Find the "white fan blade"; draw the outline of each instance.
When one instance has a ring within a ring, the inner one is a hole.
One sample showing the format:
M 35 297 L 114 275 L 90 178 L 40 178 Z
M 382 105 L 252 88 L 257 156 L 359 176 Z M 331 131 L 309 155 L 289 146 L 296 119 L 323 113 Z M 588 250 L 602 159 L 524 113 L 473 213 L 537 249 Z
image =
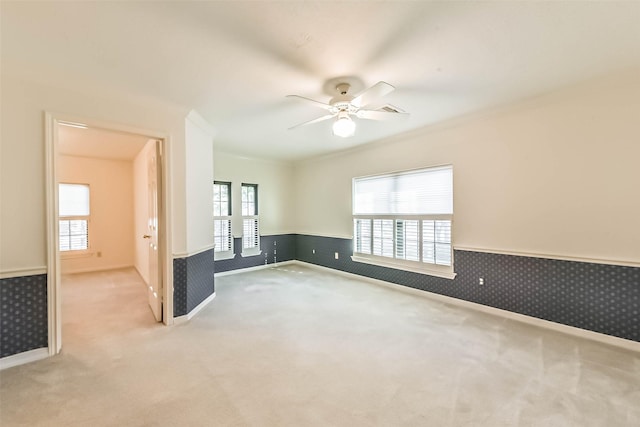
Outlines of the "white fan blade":
M 328 114 L 312 120 L 305 122 L 299 124 L 289 128 L 289 130 L 291 130 L 302 126 L 311 124 L 319 122 L 333 118 L 336 115 L 332 114 Z
M 324 103 L 308 98 L 297 95 L 288 95 L 285 97 L 300 99 L 312 104 L 318 107 L 328 110 L 332 108 L 332 106 L 328 104 Z
M 402 117 L 407 117 L 410 113 L 402 112 L 392 112 L 369 110 L 359 110 L 355 113 L 357 117 L 362 119 L 377 120 L 385 120 L 397 118 Z
M 383 81 L 380 81 L 354 98 L 351 102 L 354 106 L 359 107 L 366 106 L 393 91 L 395 87 Z

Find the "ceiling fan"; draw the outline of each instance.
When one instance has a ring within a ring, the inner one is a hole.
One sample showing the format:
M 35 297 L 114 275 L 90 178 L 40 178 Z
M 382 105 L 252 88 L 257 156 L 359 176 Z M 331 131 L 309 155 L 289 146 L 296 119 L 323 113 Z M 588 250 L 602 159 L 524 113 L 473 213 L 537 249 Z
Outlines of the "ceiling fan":
M 356 125 L 351 116 L 362 119 L 377 120 L 384 120 L 396 117 L 409 115 L 404 111 L 389 104 L 373 104 L 381 98 L 396 89 L 386 82 L 381 81 L 356 96 L 349 95 L 350 83 L 338 83 L 335 88 L 338 93 L 329 102 L 325 103 L 297 95 L 286 95 L 289 97 L 303 100 L 328 111 L 330 113 L 325 115 L 289 128 L 289 130 L 337 117 L 332 127 L 334 135 L 342 137 L 349 137 L 354 135 Z

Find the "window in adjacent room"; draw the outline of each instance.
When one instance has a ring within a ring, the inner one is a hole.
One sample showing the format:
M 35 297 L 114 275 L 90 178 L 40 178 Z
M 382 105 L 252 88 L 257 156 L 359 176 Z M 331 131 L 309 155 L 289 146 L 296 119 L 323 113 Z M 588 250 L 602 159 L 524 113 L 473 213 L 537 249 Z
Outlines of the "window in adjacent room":
M 260 254 L 260 240 L 259 229 L 258 206 L 258 184 L 249 184 L 243 183 L 241 187 L 241 192 L 242 198 L 241 202 L 243 227 L 242 248 L 243 248 L 242 255 L 247 256 L 256 255 Z
M 451 278 L 455 276 L 453 272 L 452 242 L 453 198 L 453 174 L 451 165 L 370 177 L 354 178 L 353 183 L 354 261 L 367 263 Z
M 61 183 L 59 186 L 59 251 L 65 252 L 87 251 L 89 247 L 90 200 L 90 190 L 89 185 L 83 184 L 73 184 Z
M 217 260 L 234 258 L 233 247 L 233 239 L 231 229 L 232 224 L 231 199 L 231 182 L 214 181 L 214 244 L 214 252 L 216 261 Z

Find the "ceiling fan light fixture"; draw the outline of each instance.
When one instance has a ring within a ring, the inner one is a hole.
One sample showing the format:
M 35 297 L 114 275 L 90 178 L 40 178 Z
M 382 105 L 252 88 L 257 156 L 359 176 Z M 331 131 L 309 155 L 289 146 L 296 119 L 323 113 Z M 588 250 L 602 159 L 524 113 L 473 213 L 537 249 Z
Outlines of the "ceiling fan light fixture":
M 353 136 L 355 132 L 356 125 L 347 112 L 340 112 L 337 119 L 333 124 L 332 129 L 334 135 L 345 138 Z
M 405 112 L 389 104 L 381 106 L 374 103 L 379 98 L 386 95 L 394 90 L 393 86 L 383 81 L 380 81 L 355 97 L 349 94 L 350 84 L 345 82 L 341 82 L 332 88 L 338 93 L 327 103 L 297 95 L 286 95 L 304 101 L 326 110 L 327 114 L 289 128 L 291 130 L 301 126 L 313 124 L 327 120 L 335 119 L 332 126 L 333 135 L 345 138 L 354 136 L 356 125 L 351 116 L 369 120 L 385 120 L 394 117 L 407 116 Z

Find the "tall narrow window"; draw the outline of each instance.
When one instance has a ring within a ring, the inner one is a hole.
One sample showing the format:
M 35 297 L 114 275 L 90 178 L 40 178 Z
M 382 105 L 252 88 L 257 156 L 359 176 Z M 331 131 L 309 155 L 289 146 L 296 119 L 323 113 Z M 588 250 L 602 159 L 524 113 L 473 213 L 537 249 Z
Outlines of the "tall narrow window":
M 241 205 L 242 207 L 243 234 L 242 240 L 243 244 L 243 249 L 242 256 L 248 256 L 260 254 L 260 240 L 259 229 L 258 206 L 258 184 L 249 184 L 243 183 L 241 187 L 242 195 Z
M 231 217 L 231 182 L 214 181 L 213 205 L 214 207 L 214 249 L 215 259 L 228 259 L 233 257 L 233 241 L 231 229 L 232 224 Z
M 61 252 L 76 251 L 85 251 L 89 249 L 89 231 L 90 209 L 90 190 L 89 185 L 83 184 L 59 184 L 59 249 Z
M 452 249 L 453 189 L 453 174 L 451 166 L 439 167 L 371 177 L 355 178 L 353 184 L 354 250 L 353 260 L 356 261 L 447 277 L 454 278 Z

